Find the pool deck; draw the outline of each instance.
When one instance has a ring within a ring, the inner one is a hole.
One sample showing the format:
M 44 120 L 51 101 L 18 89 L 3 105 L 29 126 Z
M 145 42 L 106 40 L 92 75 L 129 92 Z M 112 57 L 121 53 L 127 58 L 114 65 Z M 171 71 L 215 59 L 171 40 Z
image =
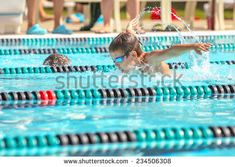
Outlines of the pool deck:
M 206 20 L 196 20 L 194 24 L 195 24 L 193 29 L 191 30 L 198 31 L 210 31 L 207 29 L 207 25 Z M 66 26 L 72 30 L 75 34 L 82 33 L 91 33 L 93 32 L 85 31 L 87 32 L 83 31 L 84 32 L 79 31 L 80 27 L 81 27 L 85 24 L 66 24 Z M 144 27 L 145 30 L 150 31 L 154 24 L 155 24 L 159 22 L 149 20 L 145 20 L 143 23 Z M 45 28 L 50 32 L 52 31 L 53 27 L 53 21 L 49 21 L 41 23 L 40 24 L 41 26 Z M 231 20 L 226 20 L 225 23 L 226 30 L 235 30 L 235 27 L 233 27 L 233 21 Z M 183 25 L 182 23 L 178 21 L 174 21 L 173 24 L 174 24 L 180 28 L 181 30 L 185 30 Z M 25 33 L 27 29 L 27 23 L 25 20 L 22 25 L 22 34 L 26 34 Z M 123 20 L 122 23 L 122 27 L 126 27 L 128 20 Z

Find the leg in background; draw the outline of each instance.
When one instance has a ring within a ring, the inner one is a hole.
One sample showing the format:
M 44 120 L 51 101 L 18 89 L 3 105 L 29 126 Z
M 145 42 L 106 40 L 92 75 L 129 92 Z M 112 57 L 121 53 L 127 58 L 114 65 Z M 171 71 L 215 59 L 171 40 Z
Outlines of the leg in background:
M 130 16 L 131 21 L 133 19 L 139 14 L 140 10 L 140 4 L 139 0 L 128 0 L 127 3 L 127 11 Z
M 140 1 L 138 0 L 128 0 L 127 3 L 127 11 L 130 17 L 130 20 L 132 20 L 138 16 L 140 12 Z M 146 32 L 139 26 L 141 25 L 137 25 L 135 28 L 135 32 L 138 34 L 142 34 Z
M 36 22 L 36 16 L 38 11 L 37 8 L 38 10 L 38 5 L 40 1 L 38 0 L 27 0 L 28 14 L 28 28 L 26 33 L 29 34 L 38 35 L 42 35 L 47 34 L 47 30 L 42 28 L 37 24 L 36 25 L 37 20 Z
M 104 25 L 96 29 L 95 27 L 93 30 L 94 32 L 99 33 L 107 33 L 112 32 L 111 20 L 113 11 L 114 4 L 114 0 L 102 0 L 101 3 L 101 12 L 104 18 Z
M 36 13 L 37 9 L 36 11 L 37 5 L 37 1 L 39 0 L 27 0 L 28 15 L 28 29 L 34 25 L 35 25 L 36 21 Z
M 64 0 L 53 0 L 54 6 L 54 18 L 55 16 L 54 21 L 54 29 L 58 27 L 61 23 L 61 18 L 63 10 Z
M 114 0 L 102 0 L 101 3 L 101 11 L 104 17 L 104 26 L 109 26 L 111 21 L 112 13 L 113 12 Z
M 57 34 L 72 34 L 72 31 L 66 28 L 62 23 L 62 18 L 61 20 L 64 4 L 64 0 L 53 0 L 54 4 L 54 29 L 52 33 Z
M 79 3 L 76 3 L 76 12 L 81 13 L 83 13 L 83 4 Z
M 205 13 L 207 21 L 207 25 L 208 29 L 210 29 L 211 30 L 213 26 L 212 23 L 213 25 L 212 14 L 212 3 L 206 3 L 205 5 L 204 3 L 204 7 L 203 5 Z

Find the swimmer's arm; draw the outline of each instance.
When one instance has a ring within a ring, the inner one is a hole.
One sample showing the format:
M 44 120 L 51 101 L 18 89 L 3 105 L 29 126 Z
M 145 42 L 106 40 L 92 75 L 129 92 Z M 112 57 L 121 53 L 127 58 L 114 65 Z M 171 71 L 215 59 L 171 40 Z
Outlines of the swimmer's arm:
M 150 55 L 155 56 L 157 56 L 154 58 L 158 60 L 156 61 L 162 61 L 170 59 L 181 55 L 192 50 L 194 50 L 199 54 L 201 54 L 201 52 L 206 51 L 204 52 L 208 51 L 211 45 L 209 44 L 197 43 L 195 44 L 183 44 L 175 45 L 167 49 L 163 50 L 157 50 L 150 52 Z

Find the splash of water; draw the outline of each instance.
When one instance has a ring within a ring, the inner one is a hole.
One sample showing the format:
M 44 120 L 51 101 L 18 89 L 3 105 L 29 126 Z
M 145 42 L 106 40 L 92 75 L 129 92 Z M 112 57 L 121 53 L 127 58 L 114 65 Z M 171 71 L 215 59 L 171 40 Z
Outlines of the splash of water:
M 210 73 L 210 71 L 209 52 L 203 52 L 202 55 L 198 55 L 195 51 L 191 51 L 190 54 L 190 63 L 193 71 L 199 73 Z M 196 43 L 201 43 L 201 42 L 198 36 L 196 36 L 194 32 L 190 29 L 190 25 L 189 25 L 182 19 L 174 13 L 170 11 L 167 12 L 169 12 L 179 21 L 183 24 L 190 33 L 192 36 L 193 41 L 190 41 Z M 159 15 L 161 11 L 161 9 L 159 6 L 157 9 L 159 10 L 153 10 L 157 7 L 147 7 L 135 18 L 139 19 L 139 21 L 140 23 L 142 19 L 145 14 L 152 13 Z M 182 34 L 178 28 L 174 25 L 172 24 L 171 26 L 175 29 L 179 36 L 181 43 L 186 43 L 186 42 Z M 168 25 L 163 25 L 166 26 Z
M 202 55 L 200 55 L 196 54 L 193 50 L 192 52 L 191 50 L 190 55 L 191 64 L 193 71 L 198 71 L 196 72 L 200 71 L 206 73 L 204 72 L 209 73 L 210 71 L 210 64 L 209 59 L 210 55 L 209 52 L 203 52 Z M 194 41 L 194 42 L 198 43 L 202 43 L 199 38 L 200 37 L 196 36 L 194 32 L 190 29 L 190 25 L 189 25 L 182 19 L 175 14 L 171 12 L 175 17 L 176 18 L 180 21 L 181 21 L 188 31 L 192 34 Z

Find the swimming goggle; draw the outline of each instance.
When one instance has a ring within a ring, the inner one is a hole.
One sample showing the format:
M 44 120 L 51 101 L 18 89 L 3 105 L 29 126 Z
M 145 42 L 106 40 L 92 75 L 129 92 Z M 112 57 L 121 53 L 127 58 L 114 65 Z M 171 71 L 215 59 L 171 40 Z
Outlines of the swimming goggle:
M 125 60 L 123 59 L 130 54 L 133 49 L 134 51 L 135 45 L 133 48 L 128 54 L 121 56 L 118 57 L 113 60 L 115 64 L 116 63 L 121 63 Z M 142 43 L 138 40 L 137 42 L 142 46 Z
M 115 64 L 116 63 L 122 63 L 124 60 L 126 56 L 124 55 L 119 57 L 118 57 L 113 60 Z

